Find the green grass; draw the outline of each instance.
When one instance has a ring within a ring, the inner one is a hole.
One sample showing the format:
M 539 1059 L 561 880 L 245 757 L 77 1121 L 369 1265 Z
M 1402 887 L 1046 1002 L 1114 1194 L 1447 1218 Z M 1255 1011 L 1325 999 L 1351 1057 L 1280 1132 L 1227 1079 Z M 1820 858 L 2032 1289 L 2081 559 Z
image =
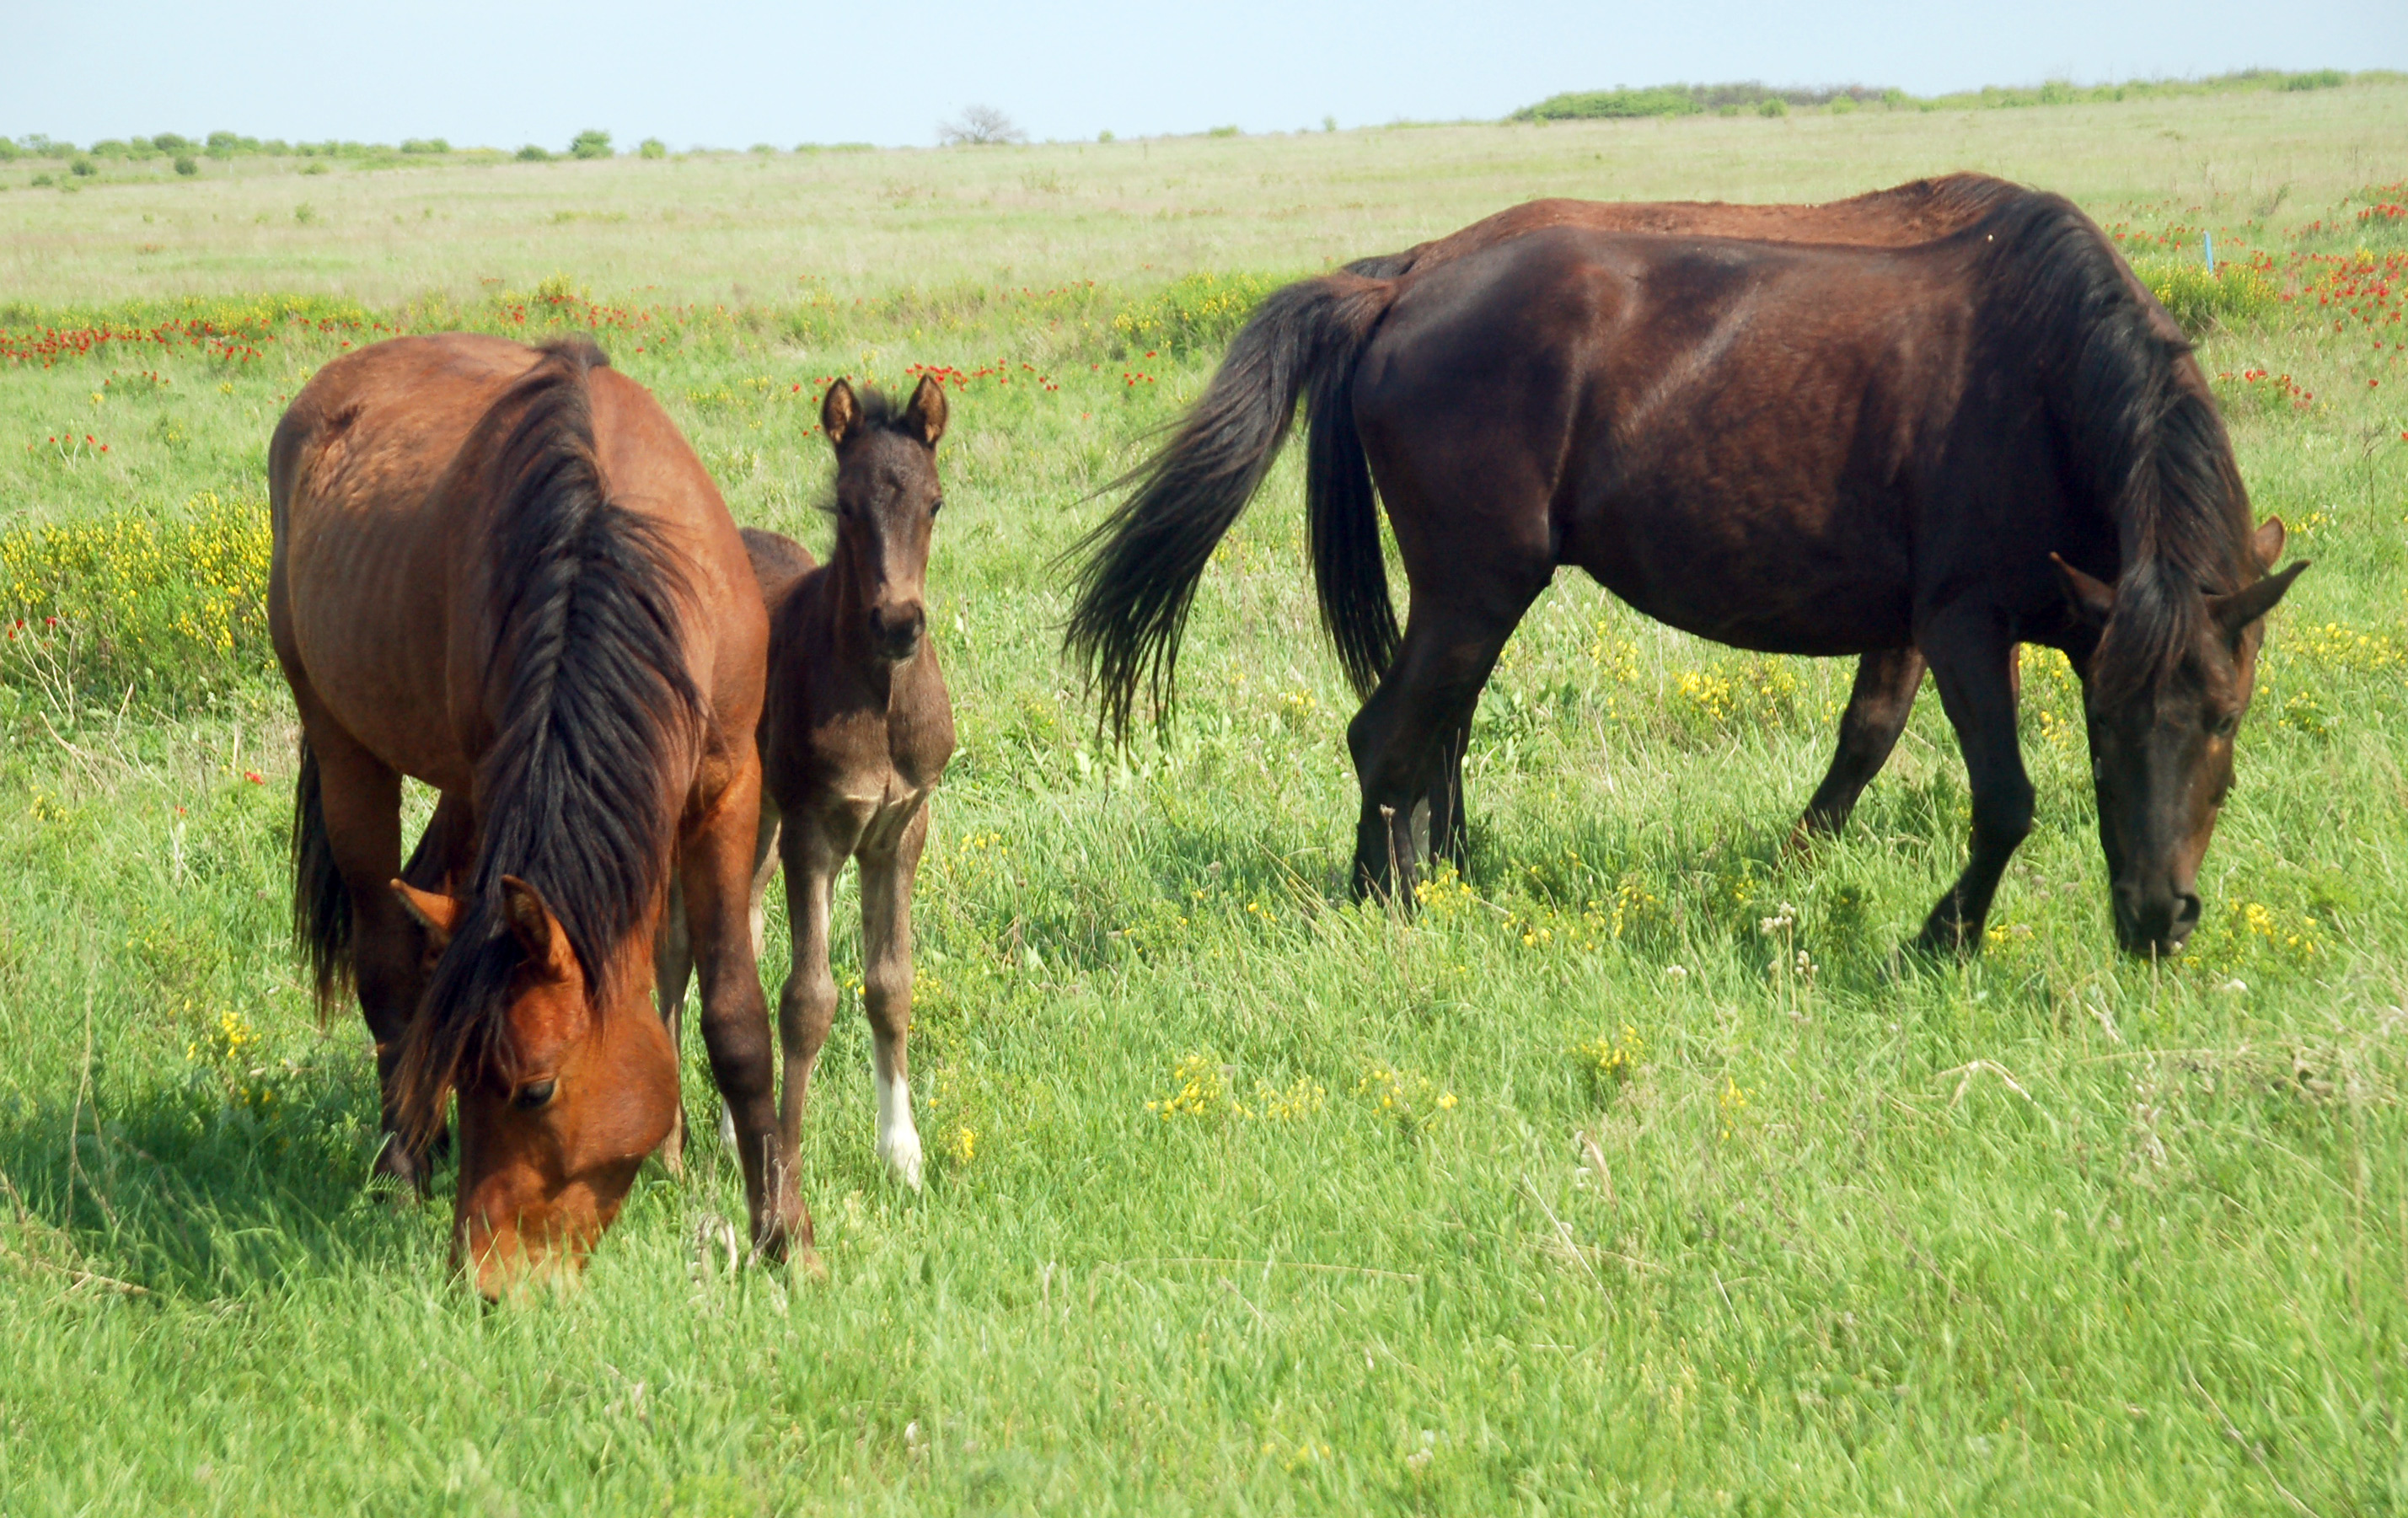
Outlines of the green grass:
M 354 170 L 307 184 L 241 161 L 242 177 L 0 195 L 11 363 L 0 362 L 0 546 L 29 622 L 0 663 L 0 1504 L 14 1511 L 1596 1511 L 2383 1512 L 2408 1507 L 2408 651 L 2400 243 L 2359 211 L 2397 200 L 2408 88 L 2339 88 L 1897 120 L 1878 112 L 1007 150 Z M 1968 804 L 1953 738 L 1928 700 L 1842 840 L 1804 863 L 1778 847 L 1827 755 L 1846 667 L 1738 655 L 1653 626 L 1568 576 L 1510 644 L 1474 734 L 1471 876 L 1432 883 L 1412 924 L 1344 905 L 1349 700 L 1313 630 L 1293 459 L 1220 552 L 1196 610 L 1178 727 L 1114 756 L 1054 651 L 1065 549 L 1105 507 L 1092 496 L 1209 376 L 1220 294 L 1397 246 L 1533 193 L 1823 197 L 1965 165 L 2069 189 L 2138 256 L 2182 267 L 2204 229 L 2272 298 L 2202 298 L 2198 326 L 2256 499 L 2317 563 L 2278 615 L 2191 952 L 2154 968 L 2113 952 L 2071 680 L 2053 655 L 2027 661 L 2025 738 L 2041 805 L 1976 964 L 1914 969 L 1893 956 L 1960 863 Z M 650 1170 L 575 1294 L 488 1312 L 443 1276 L 448 1193 L 419 1208 L 364 1192 L 376 1100 L 357 1019 L 316 1027 L 284 933 L 292 715 L 238 608 L 225 644 L 167 636 L 216 580 L 90 543 L 195 544 L 229 502 L 258 511 L 266 437 L 285 397 L 343 344 L 443 323 L 527 333 L 587 323 L 687 428 L 741 519 L 825 539 L 810 406 L 822 377 L 958 368 L 932 609 L 964 735 L 921 882 L 920 1084 L 928 1189 L 902 1195 L 874 1165 L 867 1040 L 850 987 L 808 1128 L 806 1166 L 826 1277 L 727 1267 L 717 1231 L 742 1210 L 734 1167 L 707 1140 L 683 1183 Z M 84 352 L 40 334 L 158 331 Z

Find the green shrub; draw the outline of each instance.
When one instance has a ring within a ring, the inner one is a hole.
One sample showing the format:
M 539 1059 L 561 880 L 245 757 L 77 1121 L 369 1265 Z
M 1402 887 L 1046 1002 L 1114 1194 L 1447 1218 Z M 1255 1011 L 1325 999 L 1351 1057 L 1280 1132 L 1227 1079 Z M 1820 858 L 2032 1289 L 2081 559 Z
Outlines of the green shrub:
M 451 149 L 447 139 L 441 137 L 404 139 L 398 149 L 403 154 L 411 155 L 433 154 L 449 154 Z
M 191 177 L 199 173 L 196 160 L 187 153 L 177 157 L 174 162 L 174 171 L 180 176 Z
M 1284 281 L 1262 275 L 1220 275 L 1199 271 L 1174 283 L 1148 301 L 1124 308 L 1111 319 L 1111 331 L 1121 354 L 1193 352 L 1221 346 L 1232 337 L 1259 303 Z
M 648 137 L 639 144 L 638 150 L 638 157 L 649 160 L 664 159 L 667 153 L 666 146 L 663 140 L 656 137 Z
M 612 156 L 611 137 L 609 132 L 596 129 L 587 129 L 577 134 L 568 149 L 569 156 L 580 160 L 603 159 Z
M 552 156 L 549 150 L 538 145 L 528 144 L 517 150 L 515 156 L 518 160 L 525 162 L 548 162 Z
M 2305 91 L 2340 86 L 2347 81 L 2348 76 L 2340 70 L 2323 69 L 2290 75 L 2285 78 L 2282 87 L 2286 92 Z
M 1758 105 L 1757 113 L 1761 116 L 1767 118 L 1785 117 L 1788 112 L 1787 103 L 1780 96 L 1769 96 Z
M 1702 109 L 1701 104 L 1686 85 L 1560 93 L 1513 113 L 1512 121 L 1540 121 L 1664 117 L 1695 114 Z
M 2280 294 L 2272 280 L 2255 266 L 2229 263 L 2211 274 L 2202 263 L 2178 259 L 2149 259 L 2134 265 L 2135 273 L 2189 336 L 2197 337 L 2215 327 L 2260 322 L 2280 307 Z
M 161 153 L 177 154 L 187 153 L 197 148 L 197 144 L 179 134 L 164 133 L 153 136 L 150 141 L 152 148 Z
M 70 172 L 77 177 L 91 177 L 96 174 L 96 166 L 91 158 L 79 155 L 73 159 L 69 164 Z

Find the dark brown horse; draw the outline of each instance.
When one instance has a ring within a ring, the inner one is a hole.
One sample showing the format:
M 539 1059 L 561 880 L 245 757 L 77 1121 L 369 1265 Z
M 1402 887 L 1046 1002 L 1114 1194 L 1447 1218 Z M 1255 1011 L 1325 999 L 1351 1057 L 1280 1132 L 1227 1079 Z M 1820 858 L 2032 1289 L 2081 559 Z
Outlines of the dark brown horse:
M 742 534 L 770 616 L 769 669 L 758 739 L 766 780 L 752 912 L 757 934 L 772 849 L 784 863 L 793 965 L 780 1001 L 779 1023 L 783 1059 L 781 1142 L 789 1164 L 796 1153 L 810 1078 L 838 1003 L 828 942 L 834 886 L 848 860 L 860 864 L 864 1002 L 874 1038 L 878 1156 L 912 1188 L 922 1183 L 922 1147 L 911 1117 L 908 1060 L 912 983 L 911 894 L 927 831 L 927 801 L 955 745 L 951 701 L 925 623 L 925 573 L 935 520 L 943 504 L 934 452 L 948 420 L 944 393 L 933 377 L 925 377 L 900 410 L 838 379 L 823 398 L 822 425 L 837 452 L 835 550 L 822 567 L 799 543 L 751 527 Z M 684 944 L 673 934 L 665 939 L 660 976 L 666 1014 L 674 1031 L 685 982 Z
M 452 336 L 392 339 L 328 363 L 293 401 L 271 443 L 271 632 L 303 723 L 294 846 L 296 927 L 312 956 L 322 1005 L 351 980 L 375 1041 L 388 1137 L 377 1168 L 424 1186 L 426 1145 L 456 1092 L 461 1149 L 453 1256 L 489 1297 L 527 1274 L 574 1267 L 616 1214 L 639 1164 L 669 1129 L 679 1096 L 675 1053 L 647 1001 L 656 922 L 673 873 L 702 953 L 706 1038 L 738 1128 L 756 1243 L 773 1253 L 810 1234 L 792 1167 L 773 1164 L 775 1114 L 766 1009 L 745 922 L 761 780 L 755 748 L 767 623 L 734 523 L 693 452 L 657 403 L 583 340 L 534 350 L 491 337 Z M 399 853 L 401 777 L 436 787 L 440 803 L 405 869 Z
M 2205 382 L 2179 331 L 2089 221 L 2064 200 L 1991 180 L 1945 181 L 1937 234 L 1881 246 L 1623 231 L 1570 214 L 1455 238 L 1285 288 L 1265 302 L 1134 495 L 1094 537 L 1068 639 L 1098 680 L 1106 723 L 1125 736 L 1141 687 L 1168 701 L 1180 632 L 1205 561 L 1260 482 L 1302 396 L 1309 415 L 1308 513 L 1323 618 L 1366 702 L 1348 732 L 1364 795 L 1353 872 L 1359 891 L 1411 883 L 1414 804 L 1441 798 L 1479 694 L 1507 637 L 1560 565 L 1578 565 L 1639 609 L 1697 635 L 1767 652 L 1869 655 L 1856 700 L 1883 730 L 1857 746 L 1877 766 L 1911 702 L 1910 657 L 1928 659 L 1967 758 L 1974 811 L 1972 858 L 1920 935 L 1929 950 L 1974 947 L 2001 871 L 2031 823 L 2032 793 L 2016 747 L 2013 648 L 2022 640 L 2061 648 L 2082 675 L 2117 937 L 2136 952 L 2172 952 L 2197 923 L 2196 872 L 2232 776 L 2232 735 L 2251 692 L 2261 620 L 2300 570 L 2266 576 L 2283 543 L 2279 522 L 2252 532 L 2244 491 Z M 1376 515 L 1383 498 L 1413 594 L 1401 637 L 1388 598 Z M 1433 808 L 1432 836 L 1460 849 L 1460 823 Z M 1851 764 L 1846 731 L 1828 790 Z
M 1349 272 L 1387 279 L 1419 272 L 1518 236 L 1554 227 L 1873 247 L 1902 247 L 1930 240 L 1963 228 L 2014 186 L 1987 176 L 1956 173 L 1821 205 L 1608 202 L 1548 199 L 1518 206 L 1398 254 L 1362 259 L 1347 265 Z M 1794 846 L 1838 832 L 1903 732 L 1927 668 L 1919 651 L 1911 647 L 1864 652 L 1839 729 L 1838 742 L 1826 775 L 1808 803 L 1793 835 Z M 1469 867 L 1462 767 L 1469 742 L 1469 720 L 1441 738 L 1440 756 L 1420 807 L 1433 852 L 1461 870 Z M 1358 681 L 1358 692 L 1369 694 L 1374 678 Z

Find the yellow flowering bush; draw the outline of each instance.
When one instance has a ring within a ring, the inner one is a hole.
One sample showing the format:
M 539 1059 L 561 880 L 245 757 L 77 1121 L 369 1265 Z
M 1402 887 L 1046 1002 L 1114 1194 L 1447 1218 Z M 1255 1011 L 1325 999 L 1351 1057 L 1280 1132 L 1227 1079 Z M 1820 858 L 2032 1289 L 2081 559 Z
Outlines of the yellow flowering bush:
M 1427 1132 L 1458 1104 L 1456 1096 L 1419 1072 L 1377 1065 L 1359 1080 L 1355 1093 L 1368 1100 L 1378 1113 L 1395 1123 L 1406 1136 Z
M 1226 342 L 1281 281 L 1256 275 L 1219 275 L 1207 271 L 1191 275 L 1171 284 L 1150 301 L 1124 308 L 1111 319 L 1111 330 L 1123 355 L 1167 354 L 1215 348 Z
M 1645 1041 L 1633 1025 L 1625 1023 L 1617 1036 L 1601 1035 L 1581 1046 L 1577 1055 L 1582 1068 L 1593 1084 L 1601 1092 L 1610 1092 L 1628 1081 L 1645 1053 Z
M 226 501 L 211 492 L 193 496 L 180 513 L 156 516 L 134 513 L 72 522 L 23 524 L 0 533 L 0 612 L 10 642 L 41 644 L 65 662 L 72 678 L 104 685 L 173 686 L 180 674 L 260 669 L 271 660 L 265 609 L 271 533 L 265 501 Z M 13 676 L 22 659 L 6 662 Z

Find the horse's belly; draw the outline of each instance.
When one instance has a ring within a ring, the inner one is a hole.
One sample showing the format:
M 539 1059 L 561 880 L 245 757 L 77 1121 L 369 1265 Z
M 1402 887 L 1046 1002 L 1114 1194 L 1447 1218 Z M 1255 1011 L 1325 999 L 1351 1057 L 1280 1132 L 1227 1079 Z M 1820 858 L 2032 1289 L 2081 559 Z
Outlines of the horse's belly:
M 466 790 L 470 784 L 472 764 L 462 751 L 451 718 L 447 682 L 447 635 L 438 586 L 429 566 L 419 565 L 403 536 L 368 529 L 296 541 L 288 566 L 294 646 L 317 703 L 346 733 L 389 767 L 444 790 Z
M 1599 503 L 1564 540 L 1564 559 L 1584 568 L 1635 609 L 1684 632 L 1753 652 L 1838 656 L 1904 645 L 1912 639 L 1912 566 L 1903 545 L 1862 520 L 1833 514 L 1804 522 L 1741 508 L 1634 509 L 1621 503 Z

